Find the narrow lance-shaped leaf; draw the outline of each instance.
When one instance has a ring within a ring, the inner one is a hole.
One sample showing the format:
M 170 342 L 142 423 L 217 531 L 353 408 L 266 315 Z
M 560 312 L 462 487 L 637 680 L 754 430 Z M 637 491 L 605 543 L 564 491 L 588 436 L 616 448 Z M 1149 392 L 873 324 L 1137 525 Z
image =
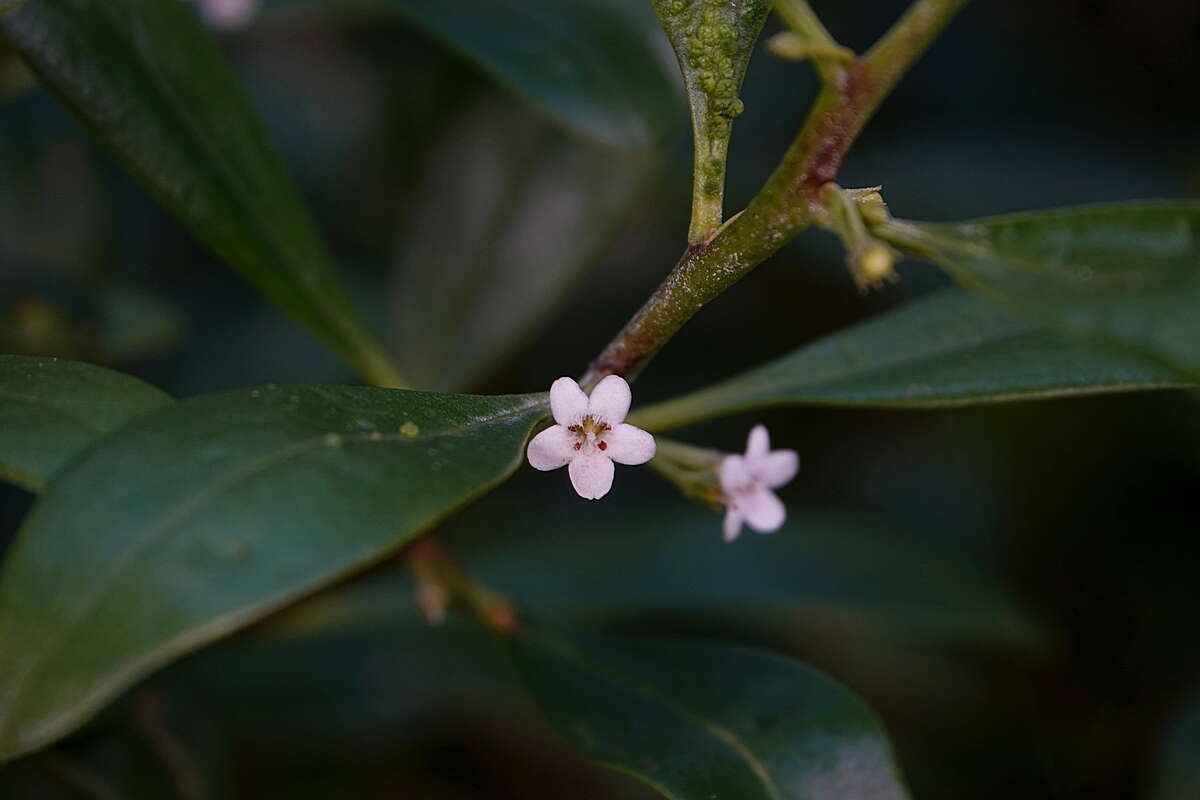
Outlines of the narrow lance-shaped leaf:
M 28 517 L 0 573 L 0 760 L 26 752 L 70 731 L 133 681 L 171 659 L 252 622 L 308 592 L 388 554 L 436 520 L 500 482 L 518 466 L 528 433 L 545 411 L 545 395 L 487 397 L 420 393 L 358 387 L 271 386 L 188 400 L 138 419 L 60 472 Z
M 540 705 L 560 730 L 598 762 L 642 780 L 672 800 L 710 800 L 715 797 L 743 800 L 808 800 L 812 798 L 872 798 L 894 800 L 908 798 L 885 735 L 870 711 L 849 691 L 820 674 L 793 661 L 766 653 L 714 643 L 559 634 L 535 630 L 520 635 L 513 644 L 522 669 Z
M 609 146 L 625 150 L 649 150 L 661 141 L 672 126 L 677 105 L 675 92 L 655 51 L 653 16 L 641 0 L 571 0 L 562 3 L 539 0 L 267 0 L 272 7 L 323 6 L 350 11 L 393 11 L 453 48 L 508 87 L 542 107 L 549 115 L 576 133 Z
M 694 144 L 693 211 L 689 242 L 701 242 L 721 223 L 727 152 L 734 118 L 744 109 L 738 94 L 754 47 L 771 6 L 770 0 L 651 0 L 679 61 L 692 116 Z
M 135 378 L 89 364 L 52 358 L 0 355 L 0 478 L 38 492 L 61 466 L 93 442 L 136 417 L 173 402 L 166 393 Z
M 0 34 L 14 45 L 40 77 L 159 200 L 199 238 L 278 305 L 372 380 L 392 384 L 398 380 L 384 353 L 359 320 L 318 235 L 234 77 L 188 3 L 133 0 L 33 0 L 0 15 Z
M 656 431 L 750 409 L 784 405 L 919 408 L 974 405 L 1087 394 L 1171 388 L 1196 384 L 1192 376 L 1148 359 L 1036 327 L 983 300 L 956 289 L 949 288 L 828 337 L 763 366 L 700 391 L 634 412 L 631 421 Z
M 1200 201 L 1144 201 L 1015 214 L 957 223 L 892 222 L 881 228 L 878 234 L 941 265 L 959 282 L 1069 333 L 1137 352 L 1200 378 Z
M 456 391 L 478 379 L 527 334 L 575 282 L 623 217 L 649 166 L 647 159 L 605 151 L 565 135 L 530 112 L 492 101 L 475 106 L 455 124 L 431 162 L 424 201 L 405 232 L 400 257 L 402 266 L 396 291 L 399 357 L 404 373 L 422 387 Z

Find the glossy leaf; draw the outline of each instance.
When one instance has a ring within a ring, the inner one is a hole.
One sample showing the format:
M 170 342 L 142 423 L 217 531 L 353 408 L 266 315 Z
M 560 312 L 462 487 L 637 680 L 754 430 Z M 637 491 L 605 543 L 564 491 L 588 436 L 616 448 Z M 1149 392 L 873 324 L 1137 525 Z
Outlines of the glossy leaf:
M 450 391 L 468 386 L 514 347 L 574 284 L 625 215 L 648 167 L 647 161 L 606 152 L 567 137 L 526 111 L 490 101 L 472 109 L 459 120 L 431 161 L 423 201 L 407 227 L 400 257 L 402 268 L 396 290 L 400 363 L 406 375 L 423 387 Z
M 173 658 L 243 626 L 317 588 L 389 554 L 440 517 L 500 482 L 518 465 L 527 434 L 545 411 L 543 395 L 482 397 L 431 394 L 356 387 L 283 386 L 212 395 L 182 402 L 136 421 L 60 473 L 30 515 L 0 572 L 0 759 L 39 747 L 72 729 L 134 680 Z
M 653 148 L 675 124 L 676 93 L 655 51 L 658 43 L 649 9 L 635 0 L 423 0 L 272 0 L 272 4 L 281 7 L 322 5 L 352 11 L 393 11 L 471 60 L 504 85 L 544 108 L 552 117 L 583 136 L 617 149 L 644 150 Z
M 958 281 L 1067 332 L 1139 353 L 1200 378 L 1200 201 L 1145 201 L 1024 213 L 949 224 L 892 222 L 880 234 L 939 263 Z
M 662 430 L 722 415 L 769 406 L 796 405 L 907 408 L 961 406 L 1088 394 L 1158 389 L 1193 385 L 1197 382 L 1186 373 L 1162 365 L 1153 360 L 1040 329 L 1006 311 L 957 289 L 942 291 L 828 337 L 756 369 L 697 392 L 637 411 L 630 421 L 653 430 Z
M 138 416 L 171 403 L 171 398 L 164 392 L 135 378 L 89 364 L 52 358 L 0 355 L 0 478 L 39 492 L 49 479 L 69 460 L 101 437 Z
M 714 797 L 747 800 L 804 800 L 828 797 L 869 797 L 889 800 L 907 797 L 884 732 L 869 710 L 845 688 L 801 664 L 768 653 L 711 643 L 550 633 L 534 629 L 519 636 L 513 646 L 534 695 L 560 731 L 600 763 L 639 778 L 673 800 L 709 800 Z
M 694 159 L 693 230 L 689 232 L 691 242 L 701 241 L 721 220 L 727 153 L 734 118 L 744 109 L 738 94 L 757 40 L 772 4 L 769 0 L 740 0 L 736 3 L 717 0 L 651 0 L 679 62 L 691 111 L 695 152 Z
M 297 321 L 373 380 L 395 382 L 388 360 L 358 319 L 320 238 L 226 63 L 187 3 L 132 0 L 36 0 L 0 15 L 0 33 L 17 48 L 41 79 L 191 231 Z

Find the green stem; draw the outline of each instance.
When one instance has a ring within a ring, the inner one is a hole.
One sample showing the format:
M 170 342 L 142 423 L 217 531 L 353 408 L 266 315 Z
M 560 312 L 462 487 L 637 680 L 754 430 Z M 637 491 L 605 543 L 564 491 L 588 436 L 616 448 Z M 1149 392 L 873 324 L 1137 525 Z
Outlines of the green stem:
M 917 0 L 872 49 L 848 67 L 837 68 L 835 78 L 824 85 L 804 125 L 774 173 L 744 211 L 709 242 L 690 245 L 665 281 L 592 363 L 581 381 L 589 387 L 608 374 L 620 374 L 632 380 L 665 343 L 697 312 L 810 225 L 822 211 L 819 195 L 822 186 L 834 178 L 845 154 L 881 101 L 968 0 Z
M 846 62 L 853 63 L 855 59 L 853 52 L 839 45 L 813 11 L 806 0 L 776 0 L 775 7 L 777 13 L 789 28 L 804 39 L 810 50 L 814 65 L 823 81 L 830 82 L 837 80 L 840 66 Z

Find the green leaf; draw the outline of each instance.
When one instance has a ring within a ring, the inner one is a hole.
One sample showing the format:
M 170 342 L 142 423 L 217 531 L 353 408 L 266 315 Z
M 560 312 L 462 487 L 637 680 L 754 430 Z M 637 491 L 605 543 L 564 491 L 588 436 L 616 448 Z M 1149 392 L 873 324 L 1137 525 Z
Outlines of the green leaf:
M 792 507 L 785 527 L 770 536 L 744 534 L 734 547 L 722 540 L 718 513 L 676 501 L 640 505 L 635 519 L 620 507 L 581 515 L 574 503 L 559 505 L 513 488 L 447 520 L 441 535 L 475 578 L 503 592 L 538 615 L 608 623 L 644 617 L 712 622 L 724 627 L 716 618 L 738 619 L 740 628 L 791 632 L 800 620 L 848 619 L 889 634 L 977 645 L 1033 649 L 1045 642 L 1045 632 L 1009 590 L 977 566 L 891 523 L 844 509 L 820 510 Z M 538 527 L 529 525 L 527 508 L 538 504 Z M 613 547 L 612 530 L 619 529 L 627 547 Z M 628 547 L 634 547 L 640 555 L 631 561 Z
M 69 732 L 125 687 L 155 668 L 385 556 L 450 511 L 499 483 L 519 465 L 526 436 L 545 412 L 545 395 L 480 397 L 421 393 L 358 387 L 270 386 L 191 399 L 143 417 L 96 447 L 57 476 L 24 525 L 0 574 L 0 758 L 12 758 Z
M 1047 643 L 1048 634 L 1019 599 L 993 576 L 959 554 L 871 516 L 843 509 L 818 511 L 794 506 L 783 529 L 770 536 L 744 534 L 734 547 L 722 541 L 719 514 L 669 498 L 660 503 L 641 502 L 633 516 L 623 504 L 581 512 L 576 498 L 546 496 L 545 476 L 533 474 L 453 516 L 439 526 L 439 535 L 473 578 L 508 595 L 521 609 L 539 617 L 606 625 L 671 620 L 712 635 L 732 629 L 780 643 L 796 639 L 798 630 L 830 623 L 905 641 L 1031 653 Z M 390 573 L 369 578 L 294 608 L 275 618 L 278 627 L 294 631 L 343 629 L 374 625 L 388 630 L 415 620 L 411 583 L 405 574 Z M 623 546 L 613 546 L 613 530 L 620 529 Z
M 909 408 L 961 406 L 1088 394 L 1156 389 L 1196 385 L 1190 375 L 1140 357 L 1037 328 L 1003 310 L 957 289 L 936 293 L 821 340 L 770 363 L 700 391 L 635 412 L 630 422 L 654 430 L 663 430 L 722 415 L 771 406 L 792 405 Z
M 611 235 L 628 208 L 650 165 L 644 160 L 603 151 L 566 136 L 527 111 L 491 101 L 468 110 L 450 130 L 430 164 L 421 208 L 416 211 L 400 254 L 402 269 L 398 288 L 399 360 L 406 375 L 421 386 L 441 390 L 459 390 L 484 376 L 487 369 L 519 343 L 569 289 Z
M 1200 201 L 1141 201 L 1016 214 L 957 223 L 892 222 L 880 229 L 879 234 L 942 265 L 958 282 L 1072 334 L 1115 345 L 1159 361 L 1195 377 L 1200 376 Z
M 171 398 L 160 390 L 135 378 L 89 364 L 50 358 L 0 355 L 0 479 L 7 480 L 34 491 L 40 491 L 49 479 L 70 459 L 101 437 L 138 416 L 171 403 Z
M 702 242 L 721 221 L 728 145 L 732 131 L 732 121 L 744 108 L 738 96 L 752 52 L 772 4 L 769 0 L 651 0 L 679 62 L 691 111 L 694 143 L 693 219 L 688 241 Z
M 539 105 L 556 120 L 588 138 L 611 147 L 628 150 L 651 150 L 674 125 L 677 96 L 655 51 L 658 37 L 649 11 L 641 2 L 604 0 L 366 0 L 273 0 L 273 5 L 285 7 L 320 4 L 352 11 L 393 11 L 463 55 L 507 87 Z
M 1147 795 L 1152 800 L 1193 800 L 1200 795 L 1200 698 L 1200 694 L 1195 694 L 1191 701 L 1173 721 L 1168 731 L 1166 739 L 1158 755 Z
M 519 636 L 513 645 L 532 691 L 557 727 L 595 760 L 640 779 L 673 800 L 710 800 L 714 797 L 744 800 L 781 800 L 842 797 L 907 798 L 885 735 L 870 711 L 848 690 L 809 668 L 776 655 L 723 645 L 697 642 L 555 634 L 533 629 Z
M 133 0 L 34 0 L 0 15 L 0 33 L 17 48 L 40 78 L 193 233 L 296 320 L 371 379 L 385 384 L 398 381 L 385 355 L 362 324 L 344 290 L 322 242 L 232 74 L 188 3 Z

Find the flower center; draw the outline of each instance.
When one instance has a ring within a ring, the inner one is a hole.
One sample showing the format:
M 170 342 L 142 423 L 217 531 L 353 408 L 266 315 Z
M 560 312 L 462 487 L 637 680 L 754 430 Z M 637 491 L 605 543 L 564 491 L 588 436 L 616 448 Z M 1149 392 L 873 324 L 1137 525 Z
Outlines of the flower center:
M 578 425 L 568 426 L 568 430 L 576 435 L 577 440 L 574 444 L 574 450 L 589 453 L 596 449 L 603 451 L 607 449 L 607 444 L 603 438 L 604 433 L 612 430 L 611 426 L 589 416 L 585 416 Z

